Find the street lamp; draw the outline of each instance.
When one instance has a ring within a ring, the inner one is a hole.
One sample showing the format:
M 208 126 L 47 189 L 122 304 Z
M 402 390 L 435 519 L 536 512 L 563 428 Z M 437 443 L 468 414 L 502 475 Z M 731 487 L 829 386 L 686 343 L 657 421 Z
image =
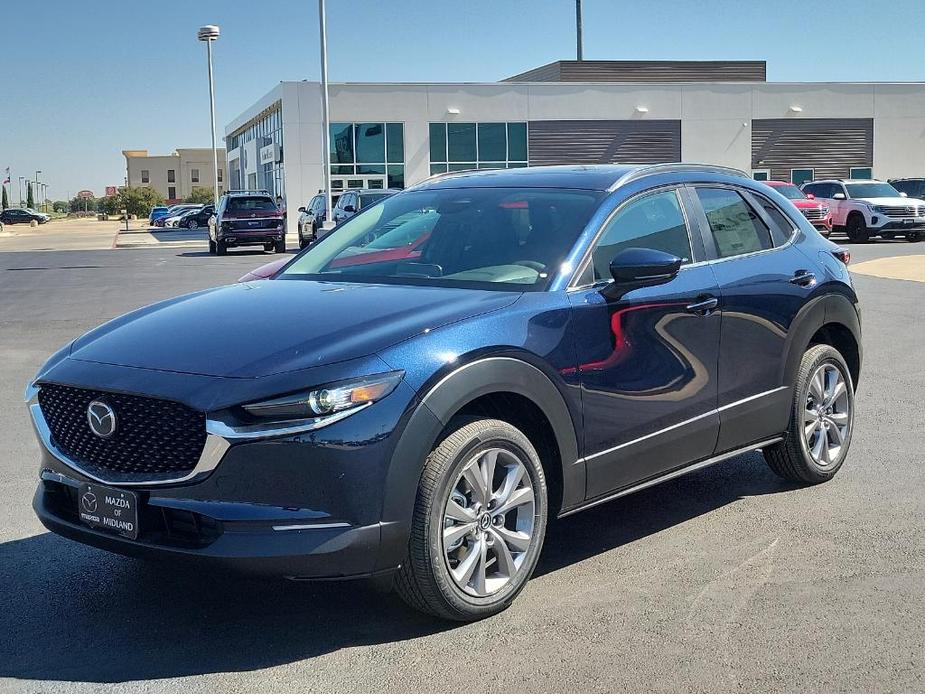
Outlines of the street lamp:
M 216 145 L 215 122 L 215 107 L 213 74 L 212 55 L 212 42 L 218 39 L 220 35 L 220 30 L 218 26 L 214 25 L 206 25 L 199 28 L 197 36 L 198 40 L 205 42 L 207 46 L 208 68 L 210 99 L 211 132 L 213 156 L 213 177 L 214 209 L 217 210 L 219 202 L 218 191 L 218 161 Z
M 19 176 L 19 206 L 22 207 L 23 205 L 23 192 L 24 184 L 25 180 L 26 180 L 24 176 Z
M 39 189 L 39 175 L 43 172 L 40 170 L 36 170 L 35 174 L 33 192 L 34 199 L 33 204 L 37 203 L 35 196 L 40 196 Z
M 327 61 L 326 19 L 325 0 L 318 0 L 319 10 L 320 54 L 322 121 L 322 149 L 323 181 L 326 207 L 324 227 L 333 227 L 332 214 L 331 168 L 330 161 L 330 124 Z

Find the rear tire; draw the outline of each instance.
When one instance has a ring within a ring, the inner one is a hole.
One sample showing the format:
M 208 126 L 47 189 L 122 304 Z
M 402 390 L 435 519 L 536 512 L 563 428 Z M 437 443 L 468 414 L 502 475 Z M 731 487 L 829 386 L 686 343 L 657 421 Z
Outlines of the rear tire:
M 223 256 L 227 254 L 227 246 L 224 240 L 218 240 L 215 245 L 216 245 L 216 255 Z
M 864 243 L 868 242 L 870 238 L 870 234 L 865 221 L 861 214 L 856 213 L 849 216 L 846 227 L 846 232 L 850 241 L 858 243 Z
M 421 476 L 412 520 L 407 557 L 395 577 L 396 591 L 411 607 L 442 619 L 467 622 L 485 618 L 505 610 L 520 593 L 535 568 L 544 540 L 548 509 L 546 481 L 538 453 L 523 433 L 506 422 L 490 419 L 455 418 L 446 429 L 450 432 L 429 454 Z
M 186 225 L 187 229 L 192 230 L 194 230 L 198 228 L 198 222 L 195 220 L 189 220 Z
M 209 253 L 212 255 L 216 255 L 216 244 L 213 240 L 209 239 L 208 245 L 209 249 Z
M 830 345 L 816 345 L 808 349 L 802 358 L 795 382 L 789 427 L 782 441 L 764 449 L 763 454 L 770 468 L 780 477 L 797 483 L 814 484 L 827 481 L 837 473 L 847 456 L 853 432 L 854 410 L 854 389 L 851 374 L 841 354 Z
M 906 236 L 906 240 L 912 243 L 916 243 L 922 240 L 923 232 L 919 231 L 909 232 Z

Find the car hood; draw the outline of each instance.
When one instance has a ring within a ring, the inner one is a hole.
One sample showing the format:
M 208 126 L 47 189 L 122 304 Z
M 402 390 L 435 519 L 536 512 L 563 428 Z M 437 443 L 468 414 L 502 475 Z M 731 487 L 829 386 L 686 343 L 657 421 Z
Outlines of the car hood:
M 329 364 L 371 354 L 425 331 L 507 306 L 517 300 L 521 293 L 448 288 L 332 283 L 297 280 L 278 280 L 232 285 L 183 296 L 126 314 L 84 335 L 72 344 L 71 359 L 163 371 L 224 377 L 253 378 Z
M 826 204 L 818 199 L 791 199 L 791 202 L 799 209 L 815 209 L 828 206 Z
M 923 205 L 925 202 L 914 198 L 894 197 L 875 197 L 873 198 L 853 198 L 853 199 L 874 205 L 895 206 Z

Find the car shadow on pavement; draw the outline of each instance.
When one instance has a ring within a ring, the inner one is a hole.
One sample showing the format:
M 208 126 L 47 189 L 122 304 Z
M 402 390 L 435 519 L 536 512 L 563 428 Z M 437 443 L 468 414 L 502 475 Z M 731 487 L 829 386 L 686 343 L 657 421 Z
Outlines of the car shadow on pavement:
M 151 562 L 120 557 L 46 534 L 0 544 L 0 634 L 0 677 L 107 683 L 255 670 L 307 659 L 343 648 L 418 638 L 456 627 L 410 611 L 396 596 L 385 596 L 366 583 L 295 583 L 282 580 L 249 578 L 198 565 Z M 793 488 L 768 471 L 755 453 L 662 485 L 551 524 L 537 575 L 564 569 L 577 562 L 679 524 L 747 496 L 779 492 Z

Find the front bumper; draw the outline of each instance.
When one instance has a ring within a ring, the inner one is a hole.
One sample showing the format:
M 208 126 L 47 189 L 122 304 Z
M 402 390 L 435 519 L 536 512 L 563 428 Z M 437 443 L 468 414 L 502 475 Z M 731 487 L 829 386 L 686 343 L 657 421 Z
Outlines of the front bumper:
M 925 229 L 925 217 L 896 218 L 883 215 L 876 214 L 871 217 L 868 223 L 868 227 L 872 230 L 879 231 L 892 231 L 896 232 Z
M 196 472 L 177 482 L 119 484 L 94 478 L 55 446 L 36 403 L 31 411 L 41 450 L 40 481 L 32 505 L 44 527 L 67 538 L 124 555 L 207 561 L 245 572 L 305 579 L 331 580 L 373 575 L 394 570 L 405 553 L 407 538 L 403 524 L 385 517 L 387 479 L 391 473 L 392 455 L 415 400 L 414 390 L 402 382 L 388 398 L 328 426 L 301 434 L 246 440 L 210 435 Z M 138 497 L 138 539 L 134 540 L 86 526 L 78 518 L 79 485 L 93 482 L 133 491 Z M 148 381 L 149 389 L 156 392 L 173 377 L 149 375 L 165 382 Z M 95 367 L 118 378 L 123 372 L 134 378 L 130 371 L 114 367 Z M 224 445 L 212 445 L 220 438 Z

